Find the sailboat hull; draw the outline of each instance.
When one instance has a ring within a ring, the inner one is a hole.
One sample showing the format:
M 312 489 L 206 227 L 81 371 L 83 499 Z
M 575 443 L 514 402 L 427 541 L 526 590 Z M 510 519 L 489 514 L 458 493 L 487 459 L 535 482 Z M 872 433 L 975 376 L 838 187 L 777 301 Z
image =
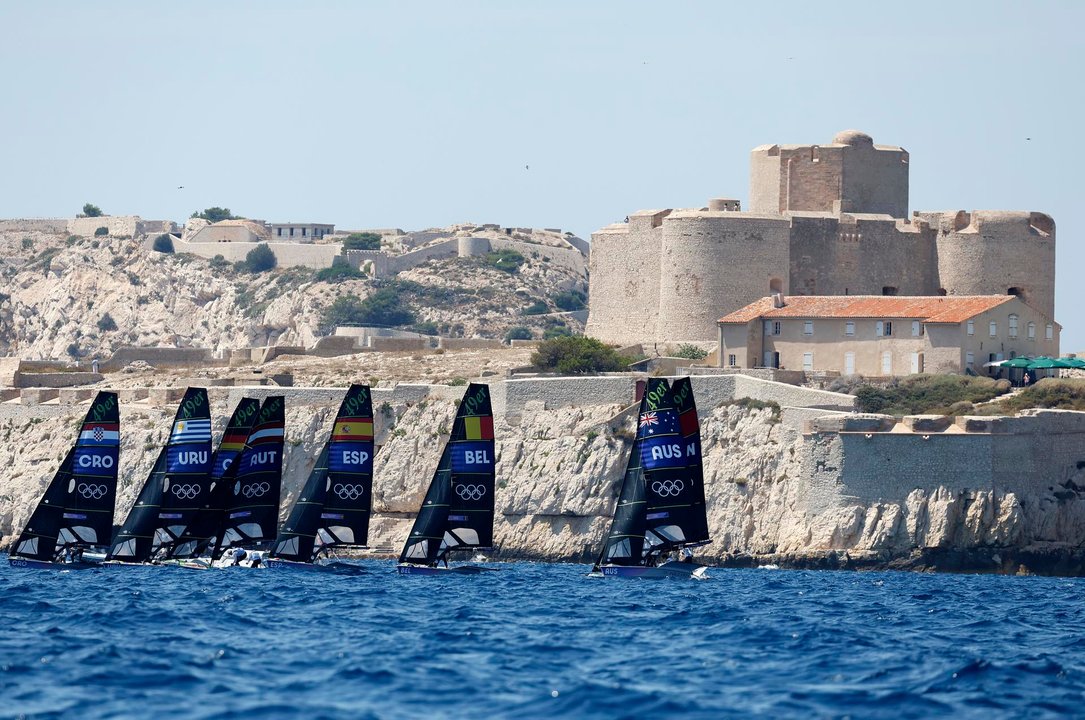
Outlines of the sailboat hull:
M 101 563 L 89 562 L 68 562 L 58 563 L 18 557 L 9 557 L 9 566 L 16 568 L 35 569 L 58 570 L 70 570 L 89 569 L 99 567 Z
M 490 568 L 474 565 L 462 565 L 446 567 L 438 567 L 408 564 L 397 564 L 397 572 L 402 575 L 442 575 L 453 574 L 472 575 L 481 574 L 487 572 L 496 572 L 497 568 Z
M 601 577 L 661 579 L 671 578 L 678 579 L 707 579 L 707 567 L 694 563 L 686 562 L 670 561 L 657 567 L 605 565 L 601 567 Z
M 341 560 L 325 559 L 312 563 L 308 563 L 277 558 L 265 558 L 264 565 L 270 569 L 309 572 L 326 572 L 356 575 L 365 573 L 364 568 L 357 564 Z

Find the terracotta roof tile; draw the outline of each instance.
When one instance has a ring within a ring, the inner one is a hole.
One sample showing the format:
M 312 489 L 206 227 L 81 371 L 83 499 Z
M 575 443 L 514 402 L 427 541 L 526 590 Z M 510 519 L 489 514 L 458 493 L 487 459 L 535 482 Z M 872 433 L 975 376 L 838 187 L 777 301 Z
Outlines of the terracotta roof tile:
M 758 318 L 898 318 L 919 319 L 929 323 L 959 323 L 1013 299 L 1011 295 L 988 295 L 984 296 L 786 296 L 784 307 L 775 308 L 772 297 L 762 298 L 719 319 L 721 323 L 746 323 Z

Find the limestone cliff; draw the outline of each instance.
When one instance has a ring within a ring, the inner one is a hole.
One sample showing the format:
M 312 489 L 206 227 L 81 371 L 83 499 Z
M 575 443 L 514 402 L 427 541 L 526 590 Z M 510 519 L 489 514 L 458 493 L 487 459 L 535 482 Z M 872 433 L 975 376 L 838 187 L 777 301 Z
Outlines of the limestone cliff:
M 1075 549 L 1085 533 L 1084 477 L 1082 471 L 1033 485 L 1034 490 L 897 484 L 896 496 L 863 497 L 862 487 L 875 484 L 878 477 L 849 478 L 839 436 L 801 433 L 771 408 L 752 409 L 739 403 L 701 410 L 707 507 L 713 541 L 698 553 L 713 562 L 778 563 L 809 566 L 865 566 L 940 567 L 1018 571 L 1025 557 L 1031 570 L 1044 571 L 1044 557 L 1058 559 L 1058 572 L 1082 572 Z M 530 406 L 509 424 L 498 417 L 498 472 L 496 540 L 501 557 L 532 557 L 553 560 L 582 560 L 592 557 L 609 522 L 632 437 L 633 415 L 618 405 L 547 409 Z M 376 423 L 378 446 L 371 546 L 387 552 L 398 551 L 432 474 L 455 411 L 454 389 L 446 389 L 442 397 L 432 396 L 417 402 L 378 403 Z M 42 406 L 38 411 L 55 416 L 0 420 L 0 464 L 8 469 L 0 483 L 0 530 L 8 544 L 21 527 L 70 442 L 80 409 Z M 118 523 L 130 507 L 167 429 L 172 408 L 122 406 L 123 438 Z M 289 402 L 283 514 L 295 498 L 328 432 L 335 405 Z M 228 410 L 223 393 L 211 393 L 219 424 Z

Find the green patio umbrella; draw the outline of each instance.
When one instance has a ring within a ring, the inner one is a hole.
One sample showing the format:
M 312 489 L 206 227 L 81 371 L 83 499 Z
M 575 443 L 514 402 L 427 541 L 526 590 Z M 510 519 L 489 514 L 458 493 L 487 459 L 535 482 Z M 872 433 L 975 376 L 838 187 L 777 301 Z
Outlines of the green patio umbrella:
M 1064 358 L 1059 358 L 1059 361 L 1066 364 L 1067 367 L 1080 369 L 1085 368 L 1085 360 L 1078 358 L 1062 357 Z
M 1032 361 L 1027 365 L 1027 369 L 1031 370 L 1048 369 L 1055 369 L 1071 367 L 1060 360 L 1047 357 L 1038 357 Z
M 1023 368 L 1027 369 L 1031 368 L 1031 363 L 1035 361 L 1031 358 L 1020 356 L 1004 362 L 999 366 L 1006 368 Z

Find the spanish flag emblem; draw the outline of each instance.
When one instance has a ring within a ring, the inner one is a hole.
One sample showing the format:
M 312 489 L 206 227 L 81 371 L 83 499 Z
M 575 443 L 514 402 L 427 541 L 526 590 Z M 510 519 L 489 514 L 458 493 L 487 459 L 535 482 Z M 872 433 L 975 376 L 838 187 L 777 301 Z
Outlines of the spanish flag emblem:
M 464 417 L 465 432 L 467 440 L 494 440 L 493 420 L 492 416 Z
M 332 435 L 332 441 L 364 441 L 373 439 L 373 421 L 369 418 L 364 419 L 351 419 L 341 420 L 335 424 Z

